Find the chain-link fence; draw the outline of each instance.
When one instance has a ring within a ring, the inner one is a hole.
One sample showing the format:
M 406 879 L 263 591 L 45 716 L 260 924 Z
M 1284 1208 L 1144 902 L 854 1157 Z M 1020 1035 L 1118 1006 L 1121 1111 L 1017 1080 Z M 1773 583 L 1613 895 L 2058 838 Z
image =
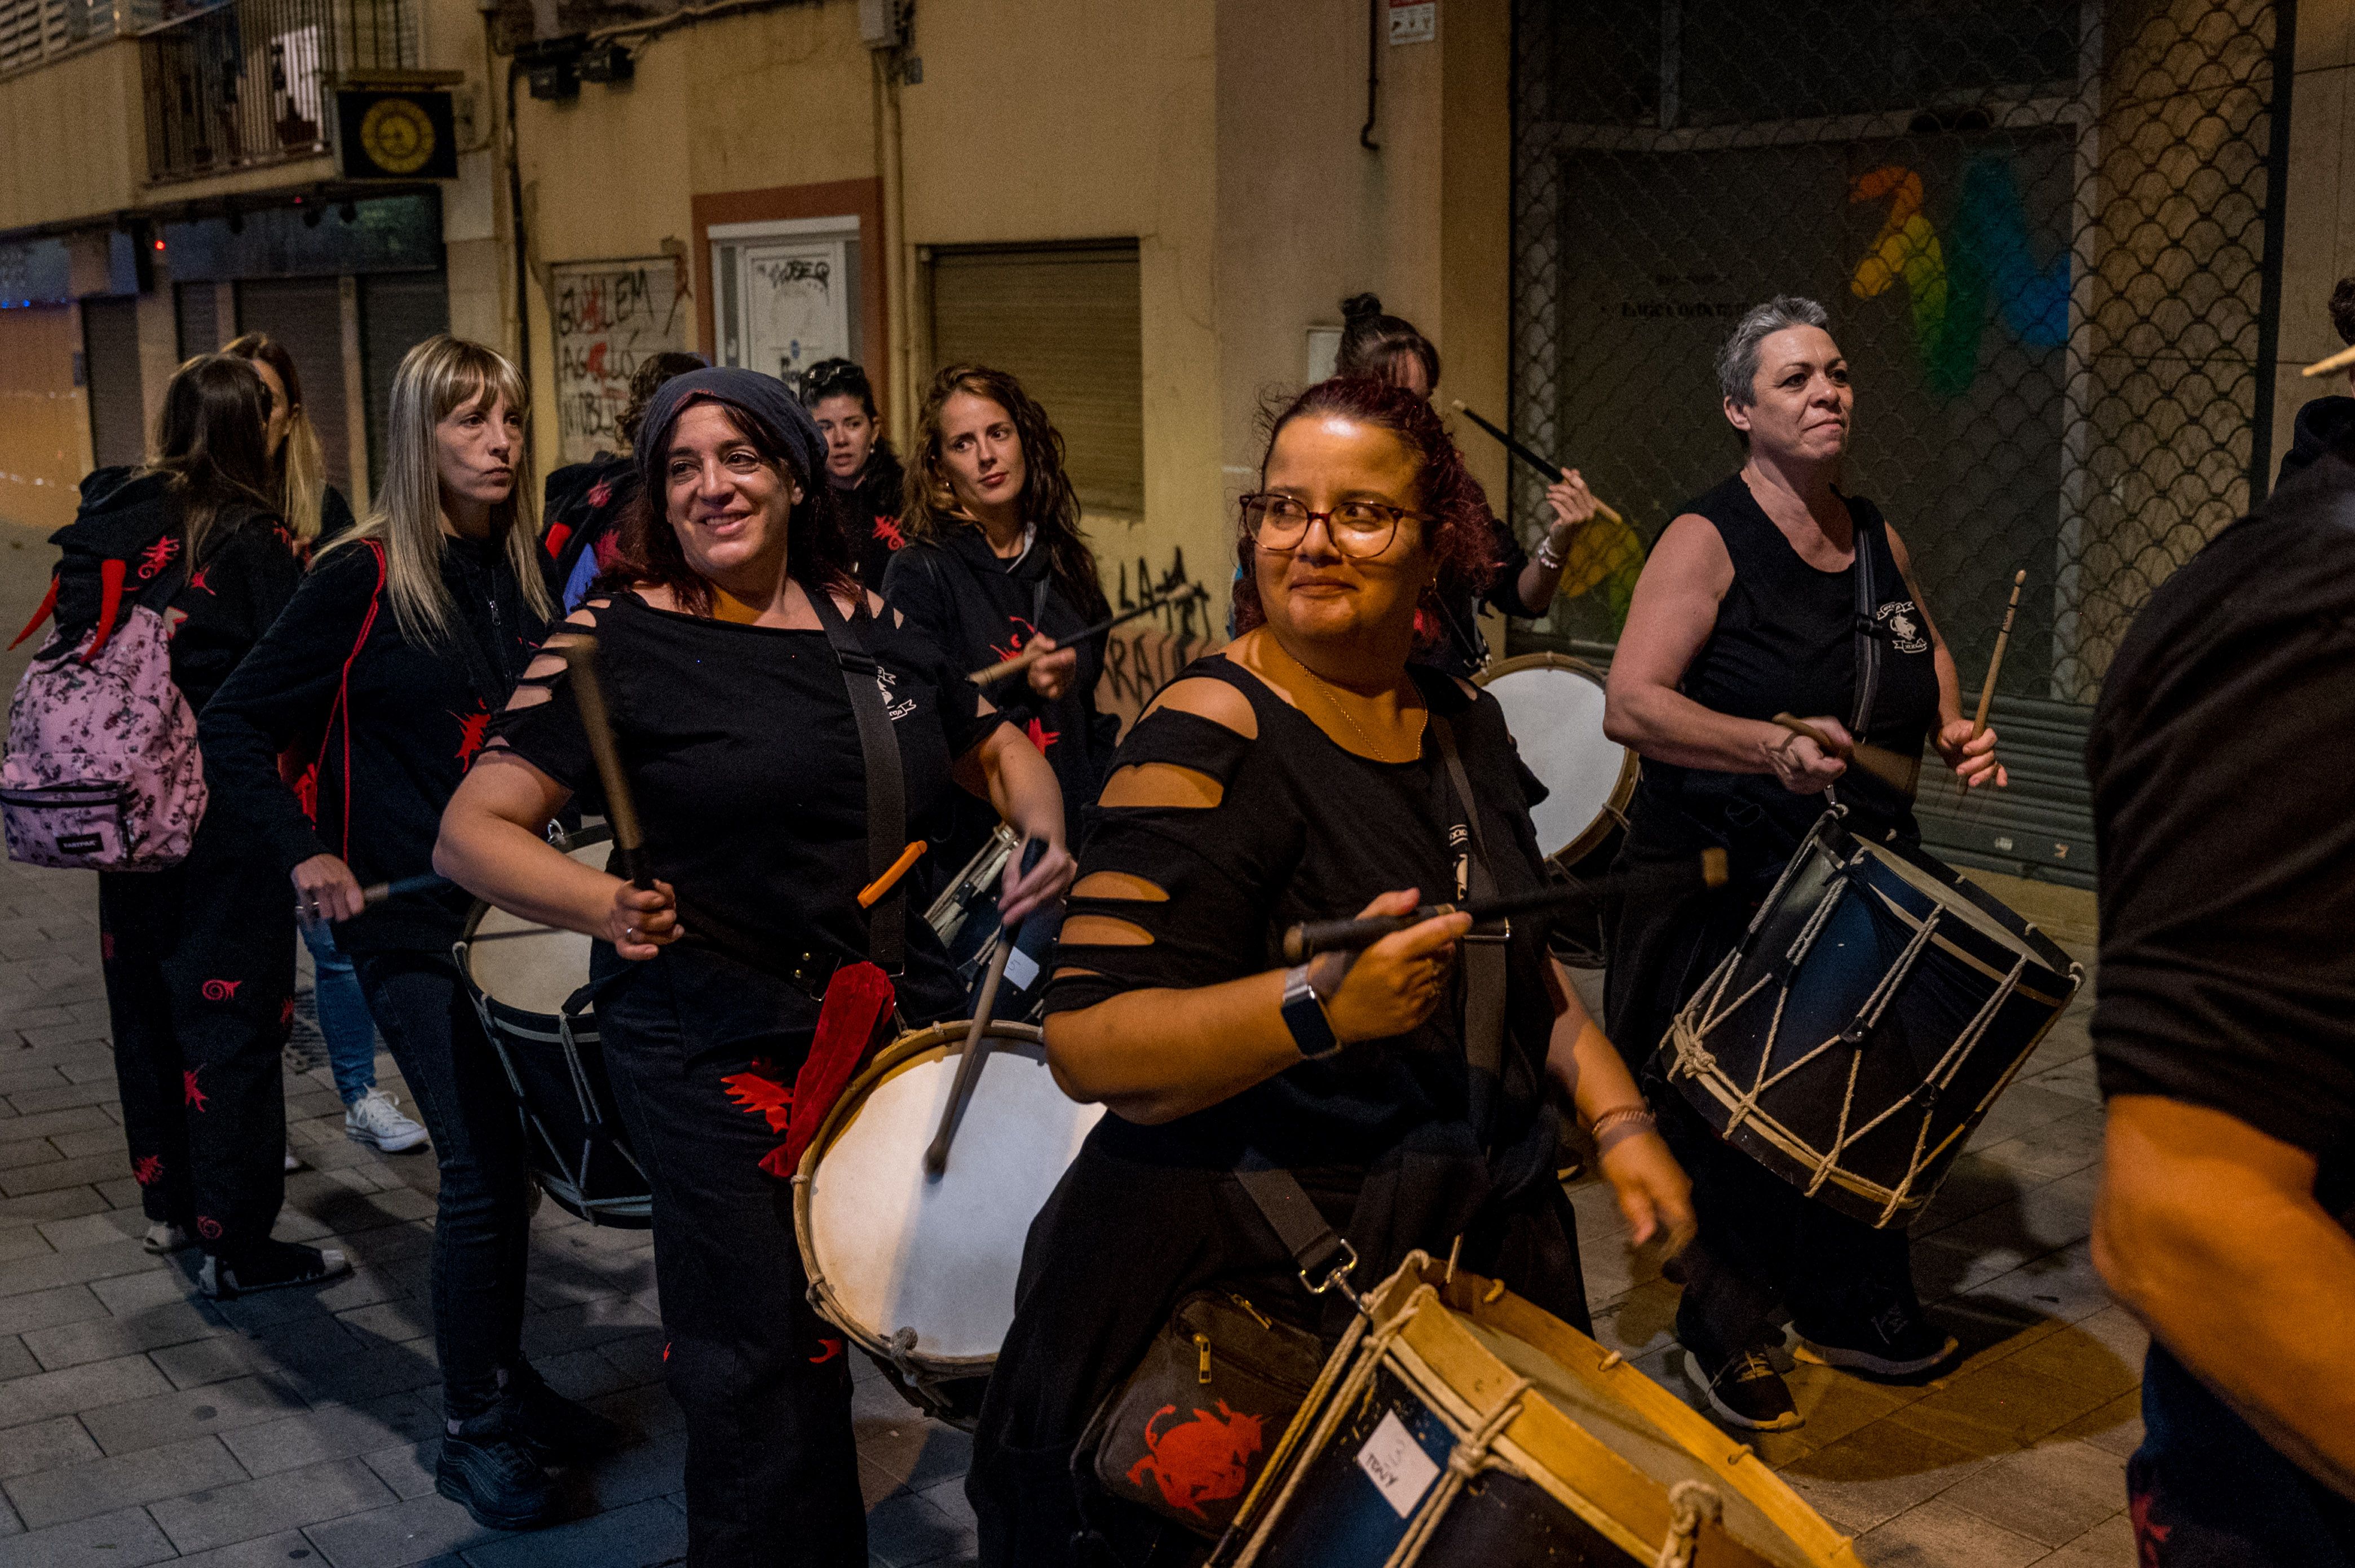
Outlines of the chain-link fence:
M 1535 646 L 1614 641 L 1642 551 L 1674 514 L 1739 464 L 1710 365 L 1734 315 L 1778 291 L 1811 295 L 1828 305 L 1857 387 L 1857 432 L 1847 483 L 1879 501 L 1911 547 L 1925 595 L 1973 689 L 1986 667 L 2015 570 L 2030 572 L 2000 688 L 2042 703 L 2090 704 L 2129 620 L 2155 586 L 2262 493 L 2269 444 L 2286 115 L 2274 113 L 2292 0 L 1518 0 L 1513 425 L 1529 444 L 1577 466 L 1632 526 L 1616 540 L 1597 531 Z M 1542 513 L 1541 483 L 1521 468 L 1511 493 L 1515 522 L 1527 530 Z

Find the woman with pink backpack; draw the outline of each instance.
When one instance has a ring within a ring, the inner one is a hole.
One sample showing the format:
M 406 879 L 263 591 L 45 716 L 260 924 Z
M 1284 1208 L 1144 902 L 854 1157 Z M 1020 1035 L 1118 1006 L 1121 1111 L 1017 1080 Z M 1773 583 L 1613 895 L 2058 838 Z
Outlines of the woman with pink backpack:
M 341 1254 L 271 1239 L 284 1192 L 282 1052 L 291 1017 L 294 976 L 293 902 L 282 877 L 218 801 L 208 803 L 196 742 L 196 716 L 289 601 L 302 576 L 292 536 L 278 515 L 265 435 L 271 395 L 250 363 L 210 354 L 183 364 L 166 388 L 152 463 L 99 470 L 84 480 L 78 519 L 51 538 L 64 552 L 46 606 L 58 623 L 16 694 L 1 800 L 12 857 L 42 864 L 98 867 L 102 958 L 130 1167 L 142 1190 L 151 1252 L 202 1245 L 204 1289 L 216 1298 L 310 1283 L 349 1271 Z

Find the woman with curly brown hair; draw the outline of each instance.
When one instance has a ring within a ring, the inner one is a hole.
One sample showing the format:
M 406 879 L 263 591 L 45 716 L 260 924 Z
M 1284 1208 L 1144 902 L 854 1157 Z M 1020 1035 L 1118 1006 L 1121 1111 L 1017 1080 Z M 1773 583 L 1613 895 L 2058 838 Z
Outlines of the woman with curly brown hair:
M 1460 1236 L 1463 1261 L 1582 1327 L 1587 1319 L 1572 1215 L 1554 1174 L 1559 1128 L 1548 1080 L 1573 1097 L 1639 1242 L 1690 1227 L 1683 1181 L 1617 1055 L 1547 958 L 1542 920 L 1456 955 L 1470 918 L 1456 913 L 1287 970 L 1279 940 L 1289 923 L 1352 914 L 1401 914 L 1468 888 L 1529 891 L 1547 876 L 1528 810 L 1531 792 L 1494 696 L 1411 660 L 1421 603 L 1445 567 L 1487 546 L 1482 494 L 1423 398 L 1368 377 L 1313 386 L 1275 419 L 1257 492 L 1241 500 L 1238 639 L 1167 687 L 1123 743 L 1083 853 L 1047 1005 L 1049 1061 L 1068 1094 L 1109 1107 L 1028 1234 L 1014 1321 L 983 1407 L 969 1483 L 985 1563 L 1042 1563 L 1197 1560 L 1204 1544 L 1150 1511 L 1150 1493 L 1100 1461 L 1126 1428 L 1078 1453 L 1092 1413 L 1115 1394 L 1182 1300 L 1202 1290 L 1247 1298 L 1254 1315 L 1332 1342 L 1346 1325 L 1347 1304 L 1307 1287 L 1353 1249 L 1352 1288 L 1370 1288 L 1418 1247 L 1444 1255 Z M 1263 1192 L 1279 1176 L 1277 1201 L 1327 1232 L 1321 1263 L 1281 1245 Z M 1284 1413 L 1236 1406 L 1273 1441 Z
M 1043 409 L 1008 372 L 968 364 L 949 366 L 936 375 L 924 398 L 906 490 L 905 547 L 892 554 L 880 593 L 964 671 L 1011 657 L 1043 637 L 1049 646 L 1109 614 L 1092 554 L 1079 527 L 1080 505 L 1064 469 L 1062 440 Z M 1054 768 L 1065 803 L 1070 843 L 1078 843 L 1079 812 L 1094 799 L 1117 736 L 1117 721 L 1095 709 L 1094 692 L 1102 669 L 1102 643 L 1060 650 L 1024 672 L 993 683 L 983 694 L 1036 745 Z M 994 832 L 996 821 L 984 801 L 963 802 L 953 835 L 926 858 L 932 877 L 953 876 Z

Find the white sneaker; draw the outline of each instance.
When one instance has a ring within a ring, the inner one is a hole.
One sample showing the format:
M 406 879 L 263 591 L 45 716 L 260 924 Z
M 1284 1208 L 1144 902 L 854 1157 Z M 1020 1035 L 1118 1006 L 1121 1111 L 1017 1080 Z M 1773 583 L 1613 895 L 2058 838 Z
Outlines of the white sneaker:
M 289 1145 L 285 1149 L 283 1158 L 283 1171 L 293 1173 L 304 1168 L 302 1160 Z
M 164 1255 L 181 1250 L 195 1245 L 195 1238 L 181 1227 L 167 1222 L 155 1222 L 150 1224 L 145 1234 L 144 1244 L 145 1250 L 153 1254 Z
M 396 1098 L 373 1086 L 346 1108 L 345 1126 L 346 1137 L 387 1152 L 403 1152 L 426 1142 L 429 1135 L 423 1127 L 398 1111 Z

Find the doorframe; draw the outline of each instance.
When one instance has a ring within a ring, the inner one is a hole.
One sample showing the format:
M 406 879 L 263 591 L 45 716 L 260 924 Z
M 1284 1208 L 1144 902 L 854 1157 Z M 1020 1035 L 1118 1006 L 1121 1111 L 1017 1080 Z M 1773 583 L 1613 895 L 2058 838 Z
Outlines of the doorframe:
M 691 197 L 692 249 L 698 348 L 709 361 L 718 360 L 713 238 L 741 238 L 749 226 L 760 226 L 768 232 L 792 233 L 771 226 L 810 222 L 812 232 L 855 218 L 860 245 L 859 330 L 862 361 L 880 409 L 889 407 L 892 346 L 886 323 L 886 270 L 893 265 L 884 217 L 880 178 L 867 178 L 698 195 Z

